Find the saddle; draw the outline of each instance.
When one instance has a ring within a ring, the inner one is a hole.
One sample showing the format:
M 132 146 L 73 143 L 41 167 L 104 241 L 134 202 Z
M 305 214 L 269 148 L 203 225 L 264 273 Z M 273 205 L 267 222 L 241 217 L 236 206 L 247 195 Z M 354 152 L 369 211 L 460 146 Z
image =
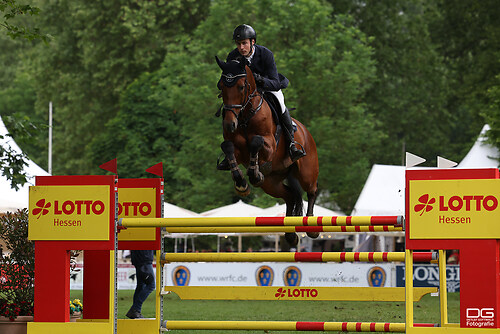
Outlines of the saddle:
M 281 110 L 279 102 L 276 97 L 272 94 L 268 92 L 264 92 L 263 95 L 270 108 L 272 114 L 273 120 L 276 125 L 275 139 L 276 141 L 276 149 L 278 146 L 282 131 L 282 126 L 279 119 L 278 112 L 281 112 Z

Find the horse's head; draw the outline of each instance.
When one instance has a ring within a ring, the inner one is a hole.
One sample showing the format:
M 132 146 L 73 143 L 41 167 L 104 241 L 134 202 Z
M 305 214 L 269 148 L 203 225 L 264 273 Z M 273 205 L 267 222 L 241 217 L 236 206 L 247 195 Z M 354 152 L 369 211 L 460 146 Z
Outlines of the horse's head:
M 221 78 L 218 83 L 218 87 L 222 92 L 223 104 L 223 126 L 225 130 L 231 133 L 235 131 L 238 127 L 238 120 L 241 114 L 249 104 L 251 105 L 251 93 L 255 91 L 255 81 L 251 71 L 244 60 L 225 62 L 222 61 L 216 56 L 217 63 L 222 70 Z

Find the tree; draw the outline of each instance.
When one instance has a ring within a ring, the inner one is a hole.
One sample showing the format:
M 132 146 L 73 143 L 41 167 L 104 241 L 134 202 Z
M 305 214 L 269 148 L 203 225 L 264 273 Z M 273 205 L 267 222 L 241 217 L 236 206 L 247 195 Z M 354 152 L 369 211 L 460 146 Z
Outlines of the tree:
M 7 36 L 11 39 L 24 38 L 30 40 L 40 39 L 47 43 L 50 35 L 42 34 L 37 27 L 32 28 L 21 22 L 20 16 L 27 15 L 38 15 L 40 11 L 39 8 L 29 5 L 20 5 L 14 0 L 0 0 L 0 12 L 2 12 L 4 21 L 0 23 L 0 27 L 4 28 Z M 27 176 L 24 170 L 27 158 L 25 154 L 17 152 L 8 145 L 0 147 L 0 169 L 2 173 L 11 183 L 11 187 L 17 190 L 21 186 L 25 184 L 27 180 Z M 3 63 L 1 67 L 0 78 L 0 86 L 7 87 L 7 78 L 11 78 L 15 76 L 16 72 L 15 70 L 16 66 L 11 65 L 18 63 L 14 56 L 14 52 L 4 52 L 1 61 Z M 26 105 L 24 102 L 30 99 L 30 95 L 22 102 L 11 98 L 14 96 L 19 96 L 11 91 L 14 87 L 8 87 L 6 90 L 0 91 L 0 109 L 4 116 L 12 114 L 8 109 L 17 103 L 22 105 Z M 12 117 L 4 120 L 11 127 L 17 130 L 15 134 L 17 139 L 25 140 L 31 133 L 26 130 L 26 125 L 31 126 L 28 119 L 20 121 Z M 2 45 L 2 50 L 7 50 L 10 48 L 22 46 L 22 44 L 7 39 L 0 35 L 0 45 Z M 0 135 L 0 139 L 7 139 Z M 10 98 L 13 101 L 5 101 Z M 20 93 L 25 93 L 24 90 Z
M 46 110 L 49 100 L 54 102 L 54 173 L 59 174 L 91 173 L 94 169 L 88 154 L 90 144 L 94 138 L 105 131 L 105 124 L 119 113 L 120 97 L 126 88 L 130 84 L 143 73 L 157 69 L 165 54 L 167 47 L 176 35 L 185 31 L 189 32 L 203 16 L 203 10 L 209 3 L 200 0 L 179 2 L 165 1 L 152 2 L 148 1 L 108 0 L 97 2 L 60 0 L 45 3 L 40 7 L 49 14 L 44 16 L 41 25 L 54 35 L 55 39 L 50 48 L 38 49 L 33 52 L 33 69 L 37 98 L 36 107 L 39 111 Z
M 25 38 L 29 40 L 40 39 L 47 43 L 50 39 L 49 35 L 41 33 L 39 27 L 31 27 L 24 23 L 18 23 L 20 18 L 20 17 L 29 15 L 31 16 L 39 14 L 40 10 L 39 8 L 31 5 L 21 5 L 15 0 L 0 0 L 0 12 L 2 12 L 4 21 L 0 23 L 0 27 L 4 28 L 7 35 L 13 39 L 20 38 Z M 17 22 L 12 22 L 17 20 Z
M 404 151 L 410 151 L 426 157 L 432 162 L 437 154 L 454 158 L 456 154 L 449 145 L 451 136 L 450 128 L 453 120 L 446 106 L 449 89 L 447 79 L 447 70 L 442 57 L 431 37 L 432 29 L 430 25 L 439 14 L 435 3 L 418 0 L 398 0 L 369 2 L 351 1 L 333 1 L 336 13 L 347 13 L 353 16 L 359 29 L 367 35 L 373 38 L 370 44 L 373 48 L 376 62 L 376 80 L 367 93 L 365 103 L 378 122 L 376 127 L 386 135 L 379 148 L 373 151 L 369 161 L 376 163 L 401 164 Z
M 492 135 L 492 141 L 500 148 L 497 135 L 500 130 L 498 120 L 497 105 L 498 77 L 500 69 L 498 45 L 500 41 L 500 27 L 498 19 L 500 15 L 500 9 L 496 1 L 488 0 L 479 2 L 471 0 L 457 2 L 445 0 L 439 2 L 441 15 L 435 22 L 434 29 L 434 38 L 439 45 L 444 57 L 452 79 L 452 91 L 447 102 L 448 106 L 454 117 L 454 130 L 455 142 L 465 137 L 470 145 L 463 147 L 468 150 L 485 122 L 490 123 L 491 129 L 488 135 Z

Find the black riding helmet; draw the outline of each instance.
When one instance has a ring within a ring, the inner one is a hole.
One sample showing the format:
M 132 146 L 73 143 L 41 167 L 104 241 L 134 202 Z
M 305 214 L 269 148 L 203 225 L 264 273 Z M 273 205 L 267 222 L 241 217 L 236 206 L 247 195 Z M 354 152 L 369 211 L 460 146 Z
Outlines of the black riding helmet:
M 234 31 L 233 36 L 233 40 L 238 41 L 236 40 L 253 39 L 256 41 L 256 34 L 255 30 L 249 25 L 244 24 L 237 26 Z

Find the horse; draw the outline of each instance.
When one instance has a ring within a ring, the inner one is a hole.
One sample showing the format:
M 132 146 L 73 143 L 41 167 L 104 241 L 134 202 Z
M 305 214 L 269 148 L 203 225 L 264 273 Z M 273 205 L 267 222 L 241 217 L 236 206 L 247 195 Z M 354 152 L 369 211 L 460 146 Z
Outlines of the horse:
M 295 141 L 305 149 L 306 155 L 293 163 L 288 153 L 288 145 L 286 137 L 279 131 L 278 122 L 273 119 L 272 111 L 263 94 L 258 91 L 252 71 L 243 59 L 236 61 L 223 62 L 216 56 L 217 63 L 222 70 L 222 74 L 218 84 L 223 101 L 222 109 L 223 141 L 220 146 L 228 160 L 232 177 L 236 191 L 240 196 L 247 196 L 250 192 L 250 188 L 239 166 L 241 164 L 247 168 L 247 174 L 249 181 L 253 186 L 262 188 L 264 192 L 273 197 L 283 199 L 286 204 L 286 216 L 303 216 L 302 190 L 307 193 L 308 203 L 306 215 L 313 216 L 313 210 L 318 192 L 318 180 L 319 168 L 317 151 L 315 142 L 311 134 L 303 124 L 294 119 L 297 129 L 295 133 Z M 297 246 L 298 240 L 296 233 L 285 233 L 285 238 L 291 246 Z M 318 238 L 319 232 L 308 232 L 308 237 Z

